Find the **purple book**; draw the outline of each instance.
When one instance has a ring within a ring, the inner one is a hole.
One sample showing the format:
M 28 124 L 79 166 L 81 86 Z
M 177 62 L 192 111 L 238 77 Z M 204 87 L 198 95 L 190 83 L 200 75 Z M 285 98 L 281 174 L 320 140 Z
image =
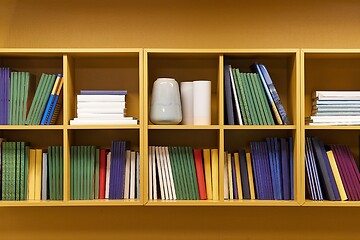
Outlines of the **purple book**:
M 313 148 L 312 143 L 311 137 L 308 137 L 307 139 L 310 151 L 309 152 L 311 159 L 310 163 L 311 163 L 312 170 L 315 180 L 314 178 L 315 183 L 315 187 L 317 195 L 317 199 L 315 200 L 323 200 L 324 197 L 323 192 L 323 191 L 320 184 L 319 169 L 315 161 L 315 152 Z
M 120 192 L 120 199 L 122 199 L 124 198 L 124 194 L 125 176 L 125 171 L 126 153 L 126 143 L 127 142 L 123 141 L 121 142 L 120 143 L 121 150 L 120 163 L 120 167 L 121 165 L 120 172 L 120 188 L 119 186 Z
M 4 79 L 5 73 L 4 75 L 5 68 L 0 68 L 0 125 L 4 125 L 5 123 L 4 119 L 5 117 L 5 77 Z
M 309 138 L 306 138 L 305 146 L 306 150 L 305 149 L 306 157 L 306 171 L 308 175 L 308 181 L 310 189 L 311 197 L 312 200 L 320 200 L 319 191 L 317 182 L 320 182 L 316 174 L 315 176 L 314 170 L 317 172 L 315 163 L 314 162 L 312 146 Z M 315 165 L 315 170 L 314 168 Z
M 231 159 L 232 169 L 232 173 L 233 189 L 234 199 L 239 199 L 238 192 L 238 188 L 236 179 L 236 175 L 235 164 L 234 156 L 235 155 L 231 154 Z
M 263 173 L 265 177 L 264 188 L 266 194 L 265 199 L 268 200 L 273 200 L 274 198 L 274 193 L 272 185 L 271 172 L 270 167 L 270 163 L 267 146 L 266 142 L 259 142 L 259 146 L 261 151 L 261 160 L 263 168 Z
M 109 192 L 109 199 L 115 199 L 115 194 L 114 194 L 116 189 L 114 185 L 115 183 L 115 176 L 116 172 L 115 171 L 117 163 L 116 148 L 115 142 L 113 140 L 111 148 L 111 157 L 110 174 Z
M 283 183 L 283 199 L 285 200 L 289 200 L 290 198 L 290 178 L 289 167 L 288 150 L 288 146 L 285 138 L 280 138 L 281 152 L 282 179 Z
M 293 200 L 294 200 L 294 167 L 293 150 L 293 140 L 291 136 L 288 140 L 289 142 L 289 146 L 288 144 L 289 150 L 289 162 L 290 180 L 290 199 Z
M 80 95 L 127 95 L 127 90 L 80 90 Z
M 306 182 L 307 192 L 312 200 L 316 200 L 315 190 L 314 185 L 314 180 L 313 175 L 311 169 L 309 151 L 310 151 L 308 145 L 306 141 L 305 144 L 305 169 L 306 179 L 305 177 Z
M 256 196 L 257 199 L 261 199 L 262 195 L 261 191 L 259 186 L 261 181 L 260 180 L 258 165 L 257 158 L 258 160 L 257 153 L 258 153 L 257 148 L 256 142 L 250 142 L 251 155 L 251 159 L 253 171 L 254 183 L 255 188 Z

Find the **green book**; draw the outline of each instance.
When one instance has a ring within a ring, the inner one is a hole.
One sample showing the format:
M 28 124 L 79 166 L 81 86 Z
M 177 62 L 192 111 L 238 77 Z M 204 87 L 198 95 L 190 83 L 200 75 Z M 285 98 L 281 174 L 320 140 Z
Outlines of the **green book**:
M 82 183 L 81 179 L 82 165 L 82 148 L 81 146 L 77 146 L 77 155 L 76 162 L 77 166 L 76 167 L 77 171 L 75 172 L 76 176 L 75 174 L 76 179 L 75 184 L 76 182 L 76 189 L 75 187 L 76 193 L 76 200 L 80 200 L 82 195 L 82 189 L 81 185 Z
M 22 112 L 20 115 L 20 124 L 23 125 L 25 124 L 27 115 L 32 99 L 33 99 L 36 86 L 36 81 L 35 77 L 28 72 L 25 72 L 24 75 L 25 75 L 24 90 L 22 101 Z
M 60 182 L 59 187 L 60 185 L 59 189 L 59 193 L 60 197 L 59 200 L 63 200 L 63 181 L 64 167 L 63 152 L 63 148 L 62 146 L 58 146 L 59 150 L 59 161 L 60 165 L 59 167 L 60 171 L 59 176 L 59 184 Z
M 59 184 L 58 179 L 59 181 L 58 175 L 59 171 L 58 156 L 58 152 L 56 146 L 53 146 L 53 164 L 54 168 L 53 169 L 54 187 L 54 200 L 58 200 L 58 195 L 59 187 L 58 189 Z
M 83 190 L 84 188 L 83 195 L 83 199 L 85 200 L 89 200 L 89 187 L 90 183 L 89 178 L 89 168 L 91 159 L 90 156 L 90 148 L 89 146 L 85 146 L 84 149 L 84 162 L 83 179 Z
M 24 186 L 23 193 L 24 199 L 22 200 L 27 200 L 28 198 L 28 179 L 29 159 L 29 155 L 30 147 L 27 145 L 25 145 L 24 158 Z
M 96 159 L 99 159 L 99 149 L 95 149 L 97 148 L 95 146 L 91 146 L 91 154 L 90 171 L 90 187 L 91 185 L 90 192 L 90 198 L 93 199 L 95 198 L 95 169 Z
M 194 200 L 195 198 L 195 193 L 192 184 L 189 162 L 187 158 L 186 149 L 185 147 L 179 147 L 180 152 L 180 156 L 182 160 L 184 166 L 184 170 L 186 182 L 186 187 L 188 190 L 189 194 L 189 198 L 190 200 Z
M 37 106 L 43 90 L 46 84 L 48 75 L 44 73 L 43 73 L 40 78 L 38 86 L 37 86 L 35 94 L 29 110 L 28 114 L 26 118 L 25 124 L 30 125 L 32 120 Z
M 8 116 L 9 120 L 9 125 L 13 125 L 13 117 L 14 101 L 14 76 L 15 72 L 11 72 L 10 79 L 10 93 L 9 112 Z
M 249 73 L 245 73 L 247 74 L 244 74 L 246 81 L 246 82 L 248 86 L 248 90 L 249 98 L 251 99 L 253 108 L 252 117 L 256 120 L 255 123 L 257 125 L 263 125 L 263 123 L 262 118 L 261 118 L 259 109 L 258 104 L 255 93 L 253 84 L 252 83 L 251 79 L 249 75 Z
M 173 177 L 174 183 L 175 188 L 176 198 L 180 200 L 181 199 L 183 199 L 183 196 L 181 187 L 179 185 L 179 176 L 177 163 L 175 159 L 175 157 L 173 151 L 173 147 L 167 147 L 168 149 L 170 161 L 170 163 L 172 170 Z
M 240 73 L 239 69 L 238 68 L 234 70 L 236 75 L 241 97 L 240 99 L 242 106 L 243 104 L 244 113 L 243 118 L 246 119 L 247 125 L 252 125 L 252 121 L 250 115 L 248 103 L 246 99 L 245 91 L 244 80 Z
M 16 112 L 15 114 L 16 118 L 16 125 L 20 125 L 21 119 L 20 120 L 23 107 L 22 104 L 23 100 L 24 88 L 23 90 L 24 78 L 24 72 L 18 72 L 17 75 L 17 93 Z M 17 198 L 16 200 L 18 200 Z
M 13 125 L 18 125 L 18 120 L 19 102 L 19 83 L 18 78 L 19 80 L 19 72 L 15 72 L 14 77 L 14 100 L 13 117 Z
M 74 162 L 74 146 L 71 146 L 70 151 L 70 199 L 73 200 L 74 200 L 74 165 L 75 167 Z
M 21 142 L 16 142 L 16 146 L 15 169 L 15 200 L 20 200 L 20 185 L 21 177 L 20 179 L 21 173 Z
M 243 122 L 244 125 L 248 125 L 248 120 L 246 115 L 244 103 L 242 98 L 243 98 L 240 88 L 239 77 L 236 72 L 240 70 L 233 68 L 232 69 L 232 73 L 234 80 L 236 91 L 236 92 L 238 99 L 240 107 L 240 110 Z
M 10 200 L 16 200 L 16 178 L 17 176 L 16 165 L 18 161 L 17 158 L 17 142 L 12 142 L 12 156 L 10 166 L 11 164 L 11 173 L 10 190 Z
M 45 78 L 40 90 L 38 99 L 37 100 L 36 105 L 35 105 L 33 113 L 30 119 L 30 125 L 37 125 L 35 122 L 40 108 L 44 97 L 44 95 L 50 83 L 51 74 L 46 74 Z
M 99 180 L 100 162 L 100 149 L 96 149 L 95 158 L 94 175 L 94 199 L 99 199 Z
M 178 164 L 179 173 L 180 179 L 180 185 L 182 189 L 183 194 L 183 198 L 181 199 L 185 200 L 190 199 L 189 194 L 189 192 L 187 188 L 186 181 L 184 166 L 182 159 L 180 155 L 179 147 L 174 147 L 173 150 L 174 148 L 175 157 Z
M 49 200 L 54 200 L 54 192 L 53 194 L 54 189 L 53 172 L 53 167 L 54 169 L 53 162 L 53 146 L 49 146 L 48 149 L 48 182 L 49 196 Z
M 61 178 L 62 167 L 60 155 L 61 155 L 61 150 L 59 146 L 57 146 L 55 147 L 56 151 L 56 155 L 57 169 L 57 200 L 61 200 L 61 190 L 62 182 L 61 184 L 62 176 Z
M 197 179 L 196 174 L 195 164 L 194 160 L 193 149 L 190 147 L 186 147 L 185 149 L 187 152 L 188 161 L 190 168 L 190 175 L 192 182 L 195 200 L 199 200 L 200 199 L 199 195 Z
M 25 142 L 21 142 L 20 145 L 20 181 L 19 200 L 25 200 L 24 195 L 24 190 L 25 180 L 24 176 L 25 166 Z
M 53 87 L 56 79 L 56 75 L 54 74 L 50 74 L 48 78 L 48 81 L 40 100 L 37 110 L 35 113 L 33 123 L 33 125 L 39 125 L 45 109 Z
M 240 76 L 244 86 L 244 88 L 247 104 L 248 102 L 249 109 L 249 113 L 252 125 L 259 125 L 259 121 L 256 114 L 255 109 L 254 103 L 250 93 L 250 89 L 248 81 L 246 75 L 246 73 L 241 73 Z
M 249 81 L 251 82 L 253 95 L 254 99 L 256 103 L 258 116 L 262 125 L 268 125 L 267 122 L 263 107 L 259 90 L 256 79 L 254 77 L 254 73 L 248 73 Z
M 259 74 L 255 73 L 253 74 L 254 78 L 257 83 L 259 91 L 260 99 L 261 99 L 265 115 L 267 120 L 267 124 L 270 125 L 275 125 L 275 122 L 271 112 L 270 106 L 268 102 L 264 87 L 262 84 Z
M 7 193 L 7 185 L 6 187 L 7 179 L 8 170 L 7 166 L 8 150 L 8 142 L 2 142 L 2 149 L 1 147 L 2 155 L 2 173 L 1 177 L 2 193 L 2 200 L 7 200 L 6 191 Z
M 80 149 L 80 185 L 80 200 L 85 200 L 86 187 L 85 180 L 86 170 L 85 172 L 86 166 L 86 146 L 81 146 Z

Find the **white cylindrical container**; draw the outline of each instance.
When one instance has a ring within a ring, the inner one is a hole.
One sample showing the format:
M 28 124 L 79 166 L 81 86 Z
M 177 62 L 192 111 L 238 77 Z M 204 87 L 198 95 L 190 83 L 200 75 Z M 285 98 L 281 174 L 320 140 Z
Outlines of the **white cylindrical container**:
M 180 87 L 181 96 L 182 114 L 182 124 L 185 125 L 193 125 L 193 82 L 181 82 Z
M 176 80 L 172 78 L 159 78 L 153 83 L 152 96 L 150 110 L 150 121 L 155 124 L 177 124 L 181 122 L 182 118 L 181 104 L 179 88 L 178 84 Z
M 211 81 L 205 80 L 199 80 L 193 82 L 193 124 L 196 125 L 211 125 Z

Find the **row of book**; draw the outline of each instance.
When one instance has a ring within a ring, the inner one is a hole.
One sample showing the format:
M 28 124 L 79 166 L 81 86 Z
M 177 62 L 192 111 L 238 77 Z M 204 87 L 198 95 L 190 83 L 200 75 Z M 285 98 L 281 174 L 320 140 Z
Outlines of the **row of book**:
M 306 137 L 306 155 L 305 159 L 306 173 L 306 188 L 307 198 L 313 200 L 324 200 L 343 201 L 345 200 L 356 201 L 360 200 L 360 173 L 350 149 L 347 145 L 337 144 L 325 145 L 322 140 L 316 137 Z
M 149 196 L 149 200 L 155 200 L 159 198 L 163 200 L 219 200 L 218 189 L 218 149 L 194 149 L 190 147 L 174 146 L 149 146 L 148 156 L 149 158 Z
M 272 200 L 294 200 L 293 151 L 293 147 L 292 138 L 268 138 L 264 142 L 250 142 L 250 152 L 246 153 L 244 149 L 240 149 L 235 153 L 229 153 L 225 152 L 224 163 L 224 199 L 249 199 Z
M 77 117 L 70 121 L 70 125 L 104 124 L 137 124 L 137 120 L 132 117 L 126 116 L 126 103 L 125 98 L 127 94 L 127 90 L 81 90 L 79 95 L 77 95 Z
M 60 109 L 61 101 L 59 98 L 63 84 L 63 79 L 61 74 L 56 75 L 42 73 L 38 86 L 36 86 L 36 77 L 28 72 L 18 72 L 12 71 L 8 68 L 0 68 L 0 117 L 0 125 L 45 125 L 54 124 L 58 115 Z
M 312 95 L 312 109 L 311 116 L 305 119 L 309 125 L 360 125 L 360 91 L 315 91 Z
M 256 63 L 252 65 L 253 73 L 242 73 L 238 68 L 234 68 L 230 65 L 226 64 L 224 68 L 224 83 L 225 99 L 226 121 L 227 125 L 233 125 L 237 124 L 242 125 L 273 125 L 277 124 L 282 125 L 286 125 L 290 124 L 285 110 L 281 102 L 278 94 L 270 76 L 265 66 L 261 64 Z
M 128 150 L 126 141 L 113 141 L 110 149 L 100 149 L 94 146 L 72 146 L 70 155 L 71 159 L 70 167 L 71 177 L 71 187 L 70 196 L 71 200 L 115 199 L 140 199 L 140 159 L 139 152 Z
M 1 156 L 1 196 L 2 200 L 63 200 L 63 150 L 61 146 L 49 146 L 46 153 L 43 149 L 34 149 L 30 148 L 29 144 L 25 142 L 6 142 L 5 139 L 0 139 L 1 144 L 0 148 Z

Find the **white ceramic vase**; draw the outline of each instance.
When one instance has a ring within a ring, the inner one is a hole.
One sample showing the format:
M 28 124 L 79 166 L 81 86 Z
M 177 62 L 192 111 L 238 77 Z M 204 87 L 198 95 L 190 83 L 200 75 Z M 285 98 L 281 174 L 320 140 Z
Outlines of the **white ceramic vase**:
M 155 124 L 179 124 L 182 120 L 182 116 L 180 95 L 179 88 L 178 84 L 176 80 L 172 78 L 159 78 L 153 83 L 152 96 L 150 110 L 150 121 Z

